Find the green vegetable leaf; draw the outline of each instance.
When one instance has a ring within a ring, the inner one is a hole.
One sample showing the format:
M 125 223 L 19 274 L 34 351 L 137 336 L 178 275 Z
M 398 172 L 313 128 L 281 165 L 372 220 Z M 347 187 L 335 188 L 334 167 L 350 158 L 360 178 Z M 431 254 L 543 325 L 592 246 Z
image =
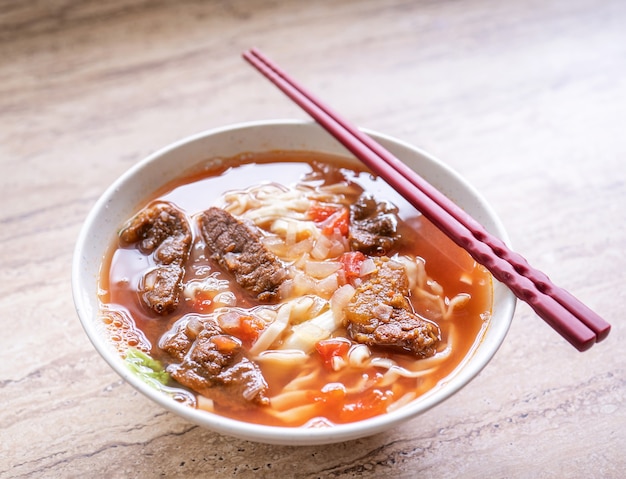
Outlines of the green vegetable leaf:
M 127 352 L 125 359 L 126 366 L 146 383 L 154 387 L 159 387 L 159 384 L 166 385 L 169 380 L 169 375 L 163 368 L 162 364 L 143 352 L 136 349 L 130 348 Z

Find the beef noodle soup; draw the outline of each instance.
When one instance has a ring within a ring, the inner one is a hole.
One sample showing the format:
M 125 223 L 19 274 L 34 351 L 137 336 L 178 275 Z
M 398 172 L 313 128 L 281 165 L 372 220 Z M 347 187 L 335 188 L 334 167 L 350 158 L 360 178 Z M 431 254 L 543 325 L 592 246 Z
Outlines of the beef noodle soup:
M 267 425 L 321 427 L 363 420 L 399 408 L 436 387 L 457 368 L 481 340 L 491 316 L 492 280 L 488 272 L 438 231 L 385 182 L 344 159 L 313 153 L 287 151 L 242 155 L 183 176 L 154 193 L 121 228 L 103 264 L 99 283 L 102 327 L 127 364 L 142 379 L 189 406 L 244 421 Z

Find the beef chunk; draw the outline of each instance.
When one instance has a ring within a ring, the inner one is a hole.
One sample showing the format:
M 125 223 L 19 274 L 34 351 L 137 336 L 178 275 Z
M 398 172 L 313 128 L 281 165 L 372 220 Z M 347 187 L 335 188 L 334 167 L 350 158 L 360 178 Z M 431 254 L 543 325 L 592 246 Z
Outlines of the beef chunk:
M 400 237 L 397 231 L 398 219 L 397 215 L 398 211 L 396 207 L 386 202 L 377 202 L 371 196 L 361 195 L 357 201 L 350 207 L 350 226 L 349 237 L 351 249 L 355 251 L 361 251 L 366 254 L 384 255 L 392 249 Z
M 408 298 L 408 280 L 403 266 L 384 257 L 375 259 L 377 268 L 356 290 L 355 294 L 345 311 L 348 331 L 351 337 L 357 342 L 373 346 L 408 352 L 420 357 L 427 357 L 434 354 L 439 340 L 439 331 L 437 326 L 413 313 Z
M 194 341 L 199 333 L 204 327 L 201 317 L 194 315 L 187 315 L 175 323 L 171 331 L 163 335 L 159 343 L 159 347 L 180 362 L 182 362 L 185 356 L 189 351 Z
M 121 240 L 128 244 L 137 243 L 140 250 L 145 254 L 150 254 L 154 253 L 156 261 L 161 264 L 181 264 L 186 259 L 192 240 L 190 227 L 184 213 L 170 203 L 156 201 L 141 211 L 127 223 L 120 233 Z
M 167 202 L 155 202 L 141 211 L 127 223 L 120 233 L 120 238 L 123 243 L 130 244 L 136 244 L 142 253 L 148 255 L 153 254 L 156 267 L 145 274 L 141 285 L 139 293 L 145 305 L 157 314 L 166 314 L 171 312 L 178 306 L 184 272 L 183 265 L 191 247 L 192 238 L 190 226 L 183 212 Z
M 262 243 L 259 233 L 224 210 L 213 207 L 203 213 L 200 219 L 201 230 L 212 259 L 218 263 L 220 267 L 232 274 L 239 285 L 261 301 L 270 302 L 278 299 L 278 289 L 280 285 L 287 277 L 287 272 L 278 258 L 266 249 Z
M 214 319 L 200 321 L 193 319 L 186 323 L 179 324 L 174 333 L 161 342 L 161 347 L 177 359 L 181 360 L 181 364 L 171 364 L 167 370 L 176 381 L 202 395 L 230 408 L 245 408 L 251 405 L 269 405 L 269 400 L 266 394 L 268 386 L 258 366 L 245 356 L 241 341 L 235 337 L 224 333 Z
M 140 285 L 140 296 L 146 306 L 158 314 L 165 314 L 171 312 L 177 307 L 182 286 L 182 281 L 184 273 L 182 266 L 175 264 L 169 264 L 167 265 L 160 265 L 146 272 Z

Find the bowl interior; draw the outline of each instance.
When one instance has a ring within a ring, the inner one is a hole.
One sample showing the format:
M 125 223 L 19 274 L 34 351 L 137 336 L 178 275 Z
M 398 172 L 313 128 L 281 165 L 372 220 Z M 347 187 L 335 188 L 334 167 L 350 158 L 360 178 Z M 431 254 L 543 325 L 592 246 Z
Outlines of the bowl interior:
M 72 274 L 72 285 L 75 305 L 82 324 L 94 347 L 117 373 L 139 391 L 165 408 L 193 422 L 221 433 L 259 442 L 294 445 L 319 444 L 349 440 L 381 432 L 431 408 L 457 391 L 475 377 L 494 355 L 506 335 L 515 310 L 515 296 L 499 282 L 494 282 L 494 300 L 492 320 L 479 347 L 447 381 L 445 387 L 437 388 L 396 411 L 364 421 L 321 429 L 287 428 L 255 425 L 226 418 L 185 406 L 147 385 L 130 372 L 98 327 L 99 305 L 97 295 L 99 271 L 103 257 L 118 229 L 156 189 L 208 158 L 227 158 L 243 152 L 281 150 L 311 150 L 346 156 L 351 156 L 336 140 L 315 123 L 289 120 L 246 123 L 200 133 L 173 144 L 153 154 L 125 173 L 104 192 L 90 212 L 80 233 L 75 249 Z M 484 199 L 456 173 L 423 151 L 395 139 L 372 132 L 368 132 L 384 146 L 467 211 L 489 231 L 508 243 L 508 238 L 502 224 Z

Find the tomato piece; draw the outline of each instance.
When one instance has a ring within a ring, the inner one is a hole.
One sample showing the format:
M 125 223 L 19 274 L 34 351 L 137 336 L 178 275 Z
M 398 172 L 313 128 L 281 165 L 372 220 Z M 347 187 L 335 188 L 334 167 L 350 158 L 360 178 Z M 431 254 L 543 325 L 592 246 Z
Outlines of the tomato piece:
M 260 319 L 254 316 L 248 315 L 239 315 L 230 313 L 226 313 L 220 317 L 220 325 L 225 332 L 237 338 L 247 345 L 251 345 L 259 336 L 265 327 L 265 323 Z
M 316 343 L 316 350 L 321 357 L 324 363 L 328 368 L 332 369 L 332 362 L 334 357 L 346 357 L 350 348 L 351 344 L 347 339 L 341 338 L 331 338 L 329 339 L 322 340 Z
M 343 208 L 332 215 L 331 215 L 325 223 L 322 231 L 324 235 L 329 236 L 336 232 L 343 236 L 347 236 L 349 231 L 349 224 L 350 220 L 349 215 L 349 211 L 347 208 Z
M 344 385 L 340 383 L 329 383 L 322 388 L 319 395 L 316 396 L 314 400 L 325 404 L 326 408 L 330 407 L 340 411 L 343 406 L 346 395 L 346 390 Z
M 324 205 L 319 203 L 314 203 L 308 208 L 307 214 L 311 220 L 317 223 L 323 222 L 331 216 L 338 211 L 336 207 L 328 205 Z
M 214 293 L 210 293 L 205 291 L 199 291 L 195 293 L 191 306 L 194 311 L 201 313 L 207 313 L 212 311 L 213 307 L 213 297 Z
M 358 421 L 366 419 L 386 413 L 387 409 L 393 398 L 393 392 L 377 389 L 370 389 L 361 393 L 353 394 L 349 394 L 343 384 L 339 383 L 328 383 L 320 391 L 316 391 L 311 398 L 314 402 L 323 406 L 323 410 L 322 414 L 330 420 L 339 423 L 345 423 Z
M 218 334 L 210 338 L 210 340 L 222 354 L 229 354 L 234 352 L 241 348 L 241 341 L 234 337 L 229 335 Z
M 307 212 L 308 217 L 322 228 L 322 233 L 326 236 L 330 236 L 336 232 L 336 231 L 343 236 L 347 236 L 349 231 L 349 220 L 350 220 L 348 208 L 342 207 L 339 208 L 335 206 L 317 203 L 313 203 L 309 208 Z
M 249 344 L 253 343 L 258 338 L 260 334 L 265 328 L 265 323 L 260 319 L 254 316 L 242 316 L 240 319 L 240 334 L 238 337 L 243 341 Z
M 355 402 L 347 403 L 343 406 L 340 415 L 341 422 L 355 422 L 386 413 L 388 405 L 390 404 L 393 395 L 390 391 L 384 392 L 378 389 L 372 389 L 359 397 Z
M 359 277 L 362 263 L 366 258 L 362 252 L 358 251 L 351 251 L 342 254 L 339 259 L 340 262 L 344 271 L 346 282 L 350 283 L 354 279 Z

